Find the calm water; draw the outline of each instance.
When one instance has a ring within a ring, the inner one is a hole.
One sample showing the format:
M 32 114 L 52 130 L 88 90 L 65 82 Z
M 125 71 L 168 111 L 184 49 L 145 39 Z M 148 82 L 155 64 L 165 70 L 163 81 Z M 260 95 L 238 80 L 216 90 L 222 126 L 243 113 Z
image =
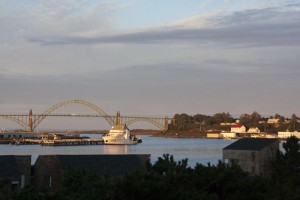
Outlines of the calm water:
M 82 146 L 48 147 L 37 145 L 0 145 L 0 155 L 32 155 L 32 164 L 34 163 L 38 155 L 65 154 L 151 154 L 151 162 L 154 163 L 157 159 L 159 157 L 166 153 L 173 155 L 176 160 L 180 160 L 188 157 L 188 162 L 190 166 L 195 166 L 196 163 L 206 164 L 209 162 L 212 164 L 216 164 L 222 157 L 222 148 L 223 148 L 235 141 L 233 140 L 205 139 L 193 139 L 171 138 L 163 138 L 146 136 L 142 136 L 143 143 L 136 145 L 120 146 L 122 145 L 104 145 Z M 84 136 L 88 136 L 92 138 L 101 137 L 101 135 L 81 135 Z

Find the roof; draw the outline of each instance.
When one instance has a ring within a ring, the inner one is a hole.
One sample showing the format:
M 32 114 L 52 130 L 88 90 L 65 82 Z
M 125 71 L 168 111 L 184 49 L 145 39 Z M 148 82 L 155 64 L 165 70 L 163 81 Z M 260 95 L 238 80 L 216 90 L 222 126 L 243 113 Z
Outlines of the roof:
M 243 127 L 243 125 L 237 124 L 235 125 L 230 126 L 233 128 L 239 128 Z
M 18 180 L 21 174 L 22 174 L 20 168 L 20 167 L 17 161 L 17 157 L 21 157 L 20 156 L 8 155 L 1 155 L 0 158 L 0 179 L 4 179 L 8 178 L 12 180 L 12 181 L 17 180 Z M 32 157 L 30 156 L 21 156 L 24 157 Z M 29 164 L 30 166 L 30 163 Z
M 103 175 L 117 175 L 115 176 L 124 175 L 128 172 L 138 171 L 136 170 L 145 171 L 146 169 L 146 162 L 150 160 L 150 154 L 127 154 L 123 155 L 51 155 L 57 158 L 62 170 L 65 171 L 71 167 L 76 170 L 83 170 L 92 171 L 95 173 Z M 38 157 L 47 157 L 42 155 L 41 155 Z
M 225 150 L 250 150 L 259 151 L 268 146 L 274 143 L 274 142 L 278 142 L 278 139 L 257 138 L 256 138 L 243 138 L 231 144 L 224 148 L 222 149 Z

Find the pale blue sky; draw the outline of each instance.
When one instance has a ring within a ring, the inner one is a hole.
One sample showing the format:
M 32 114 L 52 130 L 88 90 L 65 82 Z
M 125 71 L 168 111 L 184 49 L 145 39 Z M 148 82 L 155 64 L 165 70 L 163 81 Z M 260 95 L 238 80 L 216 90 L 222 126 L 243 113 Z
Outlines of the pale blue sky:
M 268 0 L 269 1 L 256 0 L 199 0 L 140 0 L 128 1 L 127 5 L 126 3 L 127 1 L 120 1 L 119 0 L 120 4 L 124 3 L 126 8 L 120 10 L 119 16 L 121 20 L 120 23 L 122 28 L 140 28 L 145 26 L 168 25 L 169 23 L 173 23 L 180 20 L 200 15 L 219 13 L 230 14 L 235 11 L 239 11 L 249 9 L 258 9 L 268 7 L 279 7 L 288 3 L 285 1 L 276 1 Z
M 146 26 L 164 25 L 192 16 L 198 12 L 199 1 L 187 1 L 177 0 L 171 1 L 167 0 L 165 1 L 155 0 L 151 1 L 147 0 L 143 0 L 139 1 L 133 1 L 129 4 L 127 9 L 122 9 L 120 13 L 121 25 L 122 28 L 138 28 Z
M 67 99 L 85 99 L 97 105 L 107 112 L 113 114 L 119 109 L 123 115 L 146 115 L 171 116 L 177 113 L 185 113 L 193 115 L 197 113 L 212 114 L 219 112 L 228 112 L 232 114 L 251 113 L 255 110 L 261 114 L 272 115 L 279 113 L 290 117 L 294 113 L 300 115 L 299 99 L 300 71 L 299 61 L 300 55 L 300 0 L 215 0 L 198 1 L 194 0 L 111 0 L 102 1 L 43 0 L 36 1 L 0 0 L 0 95 L 0 112 L 27 112 L 31 108 L 36 112 L 42 112 L 49 106 Z M 16 126 L 7 121 L 0 120 L 0 127 Z

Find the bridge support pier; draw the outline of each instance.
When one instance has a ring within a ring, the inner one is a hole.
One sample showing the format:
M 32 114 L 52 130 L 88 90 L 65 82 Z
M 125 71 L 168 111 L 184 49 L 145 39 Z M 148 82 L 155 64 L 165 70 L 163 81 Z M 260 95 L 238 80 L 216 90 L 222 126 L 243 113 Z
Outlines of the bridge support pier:
M 28 118 L 29 116 L 28 123 L 28 131 L 31 132 L 33 131 L 33 126 L 32 113 L 32 109 L 30 109 L 29 114 Z
M 168 130 L 169 126 L 168 120 L 169 121 L 168 117 L 165 117 L 164 126 L 164 130 L 163 131 L 164 133 Z

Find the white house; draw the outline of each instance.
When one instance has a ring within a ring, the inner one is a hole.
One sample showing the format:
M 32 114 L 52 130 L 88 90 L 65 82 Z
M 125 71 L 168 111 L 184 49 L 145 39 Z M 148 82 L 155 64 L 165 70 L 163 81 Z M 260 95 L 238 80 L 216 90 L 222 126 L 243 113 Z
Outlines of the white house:
M 260 131 L 258 127 L 253 127 L 249 128 L 250 129 L 246 132 L 251 133 L 260 133 Z
M 236 124 L 234 125 L 232 125 L 231 128 L 231 132 L 238 133 L 245 133 L 246 131 L 246 127 L 244 125 Z
M 269 118 L 267 122 L 269 124 L 275 124 L 279 123 L 279 119 L 273 118 Z

